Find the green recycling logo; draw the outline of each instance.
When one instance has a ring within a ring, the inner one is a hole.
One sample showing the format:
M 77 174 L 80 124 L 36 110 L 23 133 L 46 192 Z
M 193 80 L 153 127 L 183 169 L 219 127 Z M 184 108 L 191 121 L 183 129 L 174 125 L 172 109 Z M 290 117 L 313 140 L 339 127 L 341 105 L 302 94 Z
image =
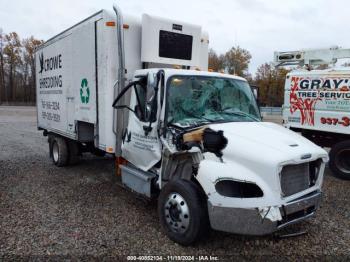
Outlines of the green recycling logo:
M 88 85 L 88 82 L 86 78 L 82 79 L 81 83 L 80 94 L 81 102 L 85 104 L 87 104 L 89 102 L 90 92 Z

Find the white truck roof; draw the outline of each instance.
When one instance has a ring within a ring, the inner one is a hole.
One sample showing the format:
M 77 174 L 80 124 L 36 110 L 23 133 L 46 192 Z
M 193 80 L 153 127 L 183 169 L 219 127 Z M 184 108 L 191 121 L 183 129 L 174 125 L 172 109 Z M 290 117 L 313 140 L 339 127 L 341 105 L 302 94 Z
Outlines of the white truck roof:
M 214 77 L 229 78 L 243 81 L 247 81 L 247 80 L 241 77 L 235 75 L 225 74 L 217 72 L 213 72 L 198 70 L 177 69 L 165 68 L 167 69 L 159 68 L 154 68 L 150 69 L 144 69 L 135 71 L 135 75 L 145 75 L 149 72 L 156 72 L 160 70 L 164 70 L 165 73 L 166 71 L 167 76 L 176 75 L 186 75 L 205 76 Z

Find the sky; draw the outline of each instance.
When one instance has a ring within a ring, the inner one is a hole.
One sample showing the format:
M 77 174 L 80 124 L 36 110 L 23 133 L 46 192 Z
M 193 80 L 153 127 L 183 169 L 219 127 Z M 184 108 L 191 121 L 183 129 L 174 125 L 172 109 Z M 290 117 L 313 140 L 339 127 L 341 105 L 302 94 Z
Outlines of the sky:
M 326 48 L 332 46 L 350 47 L 350 35 L 347 30 L 350 22 L 350 2 L 345 0 L 256 0 L 178 0 L 174 1 L 160 0 L 120 0 L 116 1 L 104 0 L 0 0 L 0 26 L 4 33 L 15 31 L 22 37 L 28 37 L 32 35 L 37 38 L 45 40 L 51 37 L 101 9 L 111 9 L 114 3 L 118 4 L 124 13 L 140 17 L 144 13 L 165 17 L 200 25 L 209 33 L 210 45 L 217 53 L 224 53 L 232 47 L 237 45 L 248 50 L 252 56 L 249 68 L 250 73 L 255 74 L 257 67 L 263 63 L 272 61 L 274 51 L 289 51 L 310 48 Z

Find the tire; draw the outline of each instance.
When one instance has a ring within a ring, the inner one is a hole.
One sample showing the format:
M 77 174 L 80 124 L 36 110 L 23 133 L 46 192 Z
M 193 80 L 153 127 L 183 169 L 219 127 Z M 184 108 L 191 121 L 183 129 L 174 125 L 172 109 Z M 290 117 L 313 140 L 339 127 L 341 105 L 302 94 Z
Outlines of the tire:
M 79 162 L 80 158 L 80 152 L 78 143 L 74 141 L 71 140 L 67 142 L 69 155 L 68 163 L 71 165 L 77 164 Z
M 68 147 L 65 139 L 61 137 L 54 137 L 56 138 L 52 139 L 51 152 L 51 156 L 54 164 L 59 167 L 66 166 L 68 163 Z
M 348 141 L 343 141 L 336 144 L 331 148 L 329 155 L 330 160 L 329 162 L 329 166 L 334 175 L 341 179 L 350 180 L 350 140 L 346 140 Z
M 208 226 L 209 224 L 206 200 L 200 189 L 197 185 L 190 181 L 180 179 L 174 181 L 168 182 L 161 191 L 158 200 L 158 214 L 162 228 L 170 239 L 182 245 L 186 246 L 190 245 L 204 236 L 204 234 L 208 232 Z

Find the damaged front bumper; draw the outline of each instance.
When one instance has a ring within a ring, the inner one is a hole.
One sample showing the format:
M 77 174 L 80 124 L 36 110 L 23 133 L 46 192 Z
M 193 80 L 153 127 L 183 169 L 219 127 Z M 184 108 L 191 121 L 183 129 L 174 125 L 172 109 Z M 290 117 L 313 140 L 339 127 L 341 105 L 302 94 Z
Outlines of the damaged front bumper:
M 216 230 L 233 233 L 249 235 L 264 235 L 272 233 L 287 226 L 300 222 L 313 216 L 320 203 L 322 195 L 320 191 L 315 191 L 302 197 L 286 203 L 282 205 L 278 208 L 280 212 L 280 217 L 275 221 L 276 216 L 269 216 L 269 210 L 255 208 L 256 209 L 233 208 L 214 206 L 208 200 L 208 210 L 211 227 Z M 277 211 L 271 208 L 272 212 L 276 212 Z

